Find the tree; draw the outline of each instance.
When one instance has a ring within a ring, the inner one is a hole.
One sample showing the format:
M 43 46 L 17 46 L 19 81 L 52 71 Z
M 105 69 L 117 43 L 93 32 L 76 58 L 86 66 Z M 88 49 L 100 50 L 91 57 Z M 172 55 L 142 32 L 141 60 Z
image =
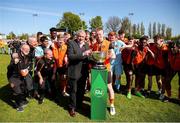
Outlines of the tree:
M 148 33 L 150 38 L 152 38 L 152 29 L 151 24 L 150 22 L 148 29 Z
M 87 26 L 85 21 L 82 21 L 82 26 L 83 30 L 85 30 L 89 27 Z
M 171 40 L 176 41 L 180 40 L 180 35 L 176 35 L 178 36 L 171 37 Z
M 11 32 L 5 37 L 8 39 L 12 39 L 16 38 L 16 35 L 12 32 Z
M 129 33 L 129 29 L 131 24 L 129 23 L 131 23 L 128 17 L 124 17 L 121 22 L 121 30 L 124 30 L 126 34 Z
M 86 29 L 87 27 L 84 21 L 81 20 L 79 16 L 73 13 L 69 12 L 65 12 L 63 15 L 62 19 L 60 21 L 56 26 L 58 28 L 68 28 L 69 32 L 72 34 L 74 32 L 78 31 L 80 29 Z
M 23 34 L 19 36 L 20 40 L 27 40 L 29 36 L 28 35 L 27 33 L 23 33 Z
M 161 34 L 161 25 L 162 24 L 158 23 L 158 34 Z
M 91 30 L 98 28 L 103 28 L 103 25 L 101 16 L 97 16 L 93 18 L 90 20 L 90 25 L 91 27 L 90 26 Z
M 135 39 L 139 39 L 141 36 L 140 31 L 138 31 L 140 27 L 139 28 L 139 24 L 135 25 L 137 24 L 133 24 L 132 29 L 132 35 Z
M 132 25 L 130 21 L 129 26 L 129 31 L 128 31 L 130 36 L 132 36 Z
M 132 31 L 132 32 L 134 36 L 137 32 L 137 28 L 136 24 L 133 24 Z
M 154 22 L 153 25 L 153 37 L 157 34 L 156 31 L 157 33 L 156 28 L 156 22 Z
M 162 36 L 165 37 L 165 31 L 166 25 L 164 24 L 162 24 L 161 33 Z
M 120 29 L 121 23 L 121 22 L 120 18 L 116 16 L 111 16 L 113 17 L 109 17 L 109 18 L 105 25 L 107 32 L 111 32 L 112 31 L 116 32 Z
M 137 34 L 140 34 L 140 25 L 138 23 L 137 28 Z
M 141 30 L 141 35 L 144 35 L 145 33 L 145 28 L 143 24 L 143 22 L 141 22 L 141 28 L 140 26 Z
M 136 34 L 131 35 L 136 39 L 140 39 L 142 36 L 141 35 L 136 33 Z
M 166 39 L 169 39 L 167 40 L 171 39 L 172 33 L 172 29 L 168 27 L 166 30 Z

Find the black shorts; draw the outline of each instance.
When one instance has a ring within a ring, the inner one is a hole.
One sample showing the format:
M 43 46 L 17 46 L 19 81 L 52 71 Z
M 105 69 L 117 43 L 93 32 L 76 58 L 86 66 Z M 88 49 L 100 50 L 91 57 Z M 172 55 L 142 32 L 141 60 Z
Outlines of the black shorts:
M 67 76 L 67 68 L 68 67 L 65 66 L 57 68 L 57 72 L 62 75 L 62 74 L 66 74 Z
M 151 76 L 156 75 L 160 75 L 165 76 L 166 74 L 166 70 L 165 69 L 161 69 L 154 65 L 146 65 L 145 67 L 147 75 Z
M 132 65 L 130 64 L 123 64 L 123 68 L 126 75 L 133 75 L 135 72 Z
M 135 74 L 146 74 L 147 73 L 146 64 L 142 63 L 141 63 L 137 65 L 135 65 Z

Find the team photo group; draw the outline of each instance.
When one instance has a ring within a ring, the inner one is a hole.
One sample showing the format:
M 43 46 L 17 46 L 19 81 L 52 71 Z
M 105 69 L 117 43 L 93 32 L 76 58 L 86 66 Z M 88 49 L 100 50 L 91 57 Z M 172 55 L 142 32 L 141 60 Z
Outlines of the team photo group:
M 91 31 L 85 30 L 79 30 L 73 33 L 69 33 L 63 30 L 53 27 L 49 29 L 49 35 L 46 35 L 41 32 L 37 32 L 37 35 L 28 37 L 28 41 L 20 42 L 17 38 L 8 42 L 9 53 L 11 57 L 11 61 L 7 68 L 7 76 L 12 93 L 12 98 L 15 104 L 15 109 L 19 112 L 23 112 L 29 102 L 32 98 L 36 99 L 38 104 L 43 104 L 46 98 L 58 103 L 63 98 L 68 98 L 67 107 L 70 116 L 75 117 L 77 109 L 83 109 L 84 94 L 89 92 L 91 89 L 91 69 L 95 69 L 94 67 L 97 63 L 93 58 L 94 54 L 102 53 L 106 54 L 103 63 L 104 69 L 106 69 L 108 74 L 107 79 L 107 84 L 108 102 L 110 106 L 109 111 L 110 115 L 115 115 L 116 111 L 114 103 L 116 101 L 115 97 L 115 93 L 120 94 L 125 94 L 128 99 L 133 100 L 133 94 L 141 98 L 148 98 L 152 93 L 152 85 L 153 81 L 151 77 L 155 76 L 158 90 L 156 99 L 165 102 L 170 101 L 171 97 L 171 81 L 176 74 L 180 75 L 180 41 L 165 41 L 163 36 L 157 34 L 151 39 L 147 36 L 142 36 L 138 39 L 136 39 L 132 36 L 125 36 L 125 31 L 121 29 L 117 32 L 110 31 L 106 35 L 102 28 L 97 28 Z M 126 78 L 125 87 L 121 87 L 121 77 L 124 72 Z M 180 100 L 180 81 L 176 84 L 179 87 L 177 100 Z M 148 78 L 148 88 L 145 88 L 145 78 Z

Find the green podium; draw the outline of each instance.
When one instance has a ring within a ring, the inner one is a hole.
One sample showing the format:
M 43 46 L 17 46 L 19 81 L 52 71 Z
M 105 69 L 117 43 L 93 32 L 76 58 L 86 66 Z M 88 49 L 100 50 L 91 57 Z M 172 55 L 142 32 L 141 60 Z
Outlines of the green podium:
M 108 73 L 106 69 L 102 70 L 95 69 L 91 69 L 91 89 L 90 93 L 91 97 L 91 119 L 94 120 L 105 120 L 106 118 L 107 99 L 107 85 L 108 77 Z

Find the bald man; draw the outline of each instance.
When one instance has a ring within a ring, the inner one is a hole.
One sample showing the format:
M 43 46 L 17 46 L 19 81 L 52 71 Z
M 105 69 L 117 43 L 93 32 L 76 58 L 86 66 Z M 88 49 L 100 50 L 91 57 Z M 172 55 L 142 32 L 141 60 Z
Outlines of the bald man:
M 48 94 L 52 94 L 50 95 L 52 99 L 55 99 L 56 98 L 56 94 L 55 81 L 54 82 L 55 78 L 56 70 L 55 66 L 55 62 L 53 58 L 53 54 L 51 50 L 49 49 L 45 49 L 44 54 L 46 55 L 40 59 L 39 60 L 37 63 L 37 68 L 36 70 L 38 77 L 39 90 L 38 91 L 40 95 L 38 102 L 40 104 L 42 104 L 44 101 L 45 92 L 47 89 Z
M 24 44 L 20 46 L 20 51 L 21 52 L 12 54 L 13 57 L 12 58 L 10 63 L 8 67 L 7 77 L 10 83 L 10 85 L 13 91 L 13 95 L 15 96 L 16 107 L 18 112 L 22 112 L 24 110 L 24 106 L 29 102 L 26 100 L 27 92 L 32 90 L 33 86 L 32 85 L 32 79 L 30 75 L 29 74 L 29 69 L 30 65 L 29 61 L 30 61 L 28 56 L 30 51 L 30 49 L 29 45 L 25 44 Z

